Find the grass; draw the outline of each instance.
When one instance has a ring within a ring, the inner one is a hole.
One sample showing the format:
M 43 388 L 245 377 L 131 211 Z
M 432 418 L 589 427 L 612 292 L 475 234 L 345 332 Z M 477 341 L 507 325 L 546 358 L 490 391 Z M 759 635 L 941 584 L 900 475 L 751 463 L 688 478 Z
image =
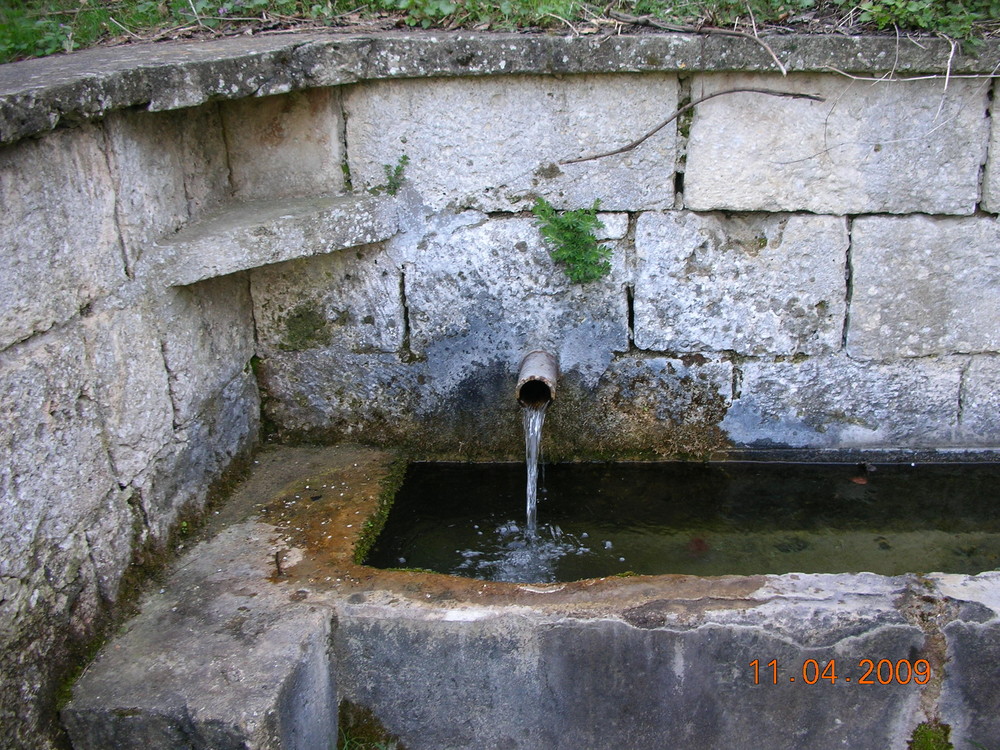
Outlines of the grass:
M 851 33 L 884 31 L 935 34 L 974 43 L 985 36 L 1000 33 L 1000 0 L 619 0 L 593 5 L 581 0 L 502 0 L 496 3 L 479 0 L 0 0 L 0 62 L 75 50 L 101 44 L 209 36 L 300 27 L 342 26 L 368 29 L 407 26 L 423 28 L 467 28 L 483 30 L 544 29 L 583 34 L 630 30 L 639 24 L 672 25 L 691 30 L 707 27 L 735 27 L 753 32 L 762 28 L 813 32 L 838 31 Z

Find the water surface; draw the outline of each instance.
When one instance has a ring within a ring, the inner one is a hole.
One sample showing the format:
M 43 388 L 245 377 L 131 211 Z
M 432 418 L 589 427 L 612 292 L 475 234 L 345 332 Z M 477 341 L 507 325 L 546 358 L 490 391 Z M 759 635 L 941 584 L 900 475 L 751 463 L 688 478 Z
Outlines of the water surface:
M 377 567 L 410 567 L 484 579 L 527 582 L 565 581 L 627 573 L 715 575 L 801 572 L 976 573 L 1000 567 L 1000 465 L 886 465 L 876 466 L 754 463 L 564 464 L 546 465 L 539 483 L 536 530 L 532 532 L 525 521 L 525 464 L 471 464 L 415 463 L 410 466 L 386 526 L 366 562 Z

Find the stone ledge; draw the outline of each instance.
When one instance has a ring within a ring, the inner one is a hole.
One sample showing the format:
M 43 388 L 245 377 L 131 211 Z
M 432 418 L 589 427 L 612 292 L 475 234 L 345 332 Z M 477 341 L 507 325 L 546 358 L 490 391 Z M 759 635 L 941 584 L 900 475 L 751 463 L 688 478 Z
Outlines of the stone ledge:
M 300 34 L 103 48 L 0 66 L 0 143 L 6 143 L 123 108 L 140 105 L 154 111 L 188 107 L 218 99 L 236 99 L 375 79 L 503 74 L 563 74 L 608 72 L 719 71 L 777 72 L 777 66 L 762 46 L 749 39 L 676 33 L 564 38 L 556 35 L 395 32 L 365 35 L 308 32 Z M 946 40 L 921 39 L 919 44 L 890 37 L 811 36 L 791 34 L 769 36 L 765 39 L 790 72 L 825 72 L 836 69 L 848 72 L 894 71 L 898 74 L 933 73 L 969 74 L 993 72 L 1000 62 L 1000 40 L 986 41 L 977 57 L 955 54 Z
M 176 234 L 157 242 L 142 261 L 140 273 L 149 279 L 167 286 L 179 286 L 279 262 L 322 254 L 385 240 L 397 233 L 398 223 L 394 199 L 367 195 L 345 195 L 341 196 L 291 199 L 279 202 L 255 201 L 229 205 L 203 220 L 187 226 Z

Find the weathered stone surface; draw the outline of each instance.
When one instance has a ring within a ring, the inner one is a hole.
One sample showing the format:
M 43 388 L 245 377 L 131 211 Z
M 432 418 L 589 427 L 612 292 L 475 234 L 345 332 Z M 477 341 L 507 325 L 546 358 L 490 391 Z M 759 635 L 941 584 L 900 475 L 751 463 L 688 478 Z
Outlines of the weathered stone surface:
M 173 439 L 173 415 L 166 368 L 155 321 L 149 321 L 149 314 L 136 308 L 106 310 L 87 318 L 83 326 L 89 361 L 93 369 L 95 398 L 102 416 L 107 438 L 108 448 L 119 484 L 125 487 L 136 475 L 150 464 L 154 455 Z
M 264 351 L 299 351 L 327 346 L 341 352 L 366 353 L 398 352 L 403 343 L 405 327 L 399 268 L 379 245 L 371 245 L 337 253 L 257 269 L 250 276 L 258 338 Z
M 58 126 L 60 122 L 100 116 L 114 109 L 147 104 L 153 110 L 195 106 L 215 98 L 230 99 L 281 93 L 314 86 L 333 86 L 365 79 L 524 73 L 566 74 L 575 73 L 734 70 L 776 71 L 775 63 L 761 45 L 752 40 L 715 35 L 665 34 L 569 36 L 512 34 L 410 33 L 351 35 L 309 32 L 293 35 L 253 35 L 209 41 L 164 43 L 93 49 L 69 55 L 21 62 L 0 67 L 0 142 L 7 142 Z M 852 72 L 893 70 L 898 73 L 992 73 L 1000 57 L 1000 44 L 989 39 L 972 56 L 956 50 L 943 39 L 922 39 L 919 44 L 901 46 L 894 37 L 856 37 L 783 34 L 767 37 L 768 43 L 790 71 L 827 71 L 831 68 Z
M 101 131 L 93 127 L 87 127 L 57 133 L 38 141 L 0 149 L 0 246 L 4 247 L 0 263 L 0 349 L 72 317 L 85 306 L 104 295 L 124 279 L 123 261 L 114 222 L 114 193 L 104 153 Z
M 171 236 L 158 241 L 142 272 L 156 282 L 168 285 L 182 285 L 292 259 L 327 253 L 387 239 L 396 232 L 398 224 L 393 202 L 385 198 L 363 195 L 352 196 L 256 201 L 232 204 Z
M 89 516 L 116 485 L 102 434 L 102 426 L 81 333 L 78 327 L 70 327 L 0 353 L 0 421 L 5 427 L 0 436 L 3 516 L 0 525 L 0 576 L 27 577 L 33 567 L 74 528 L 81 518 Z
M 1000 107 L 997 103 L 997 96 L 994 92 L 991 113 L 991 130 L 988 156 L 985 166 L 982 189 L 982 208 L 995 214 L 1000 213 L 1000 124 L 996 123 L 1000 115 Z
M 939 354 L 989 352 L 1000 351 L 1000 260 L 995 249 L 1000 245 L 1000 221 L 990 218 L 950 219 L 915 216 L 903 218 L 865 217 L 854 220 L 852 231 L 853 294 L 847 344 L 852 357 L 882 359 Z
M 374 711 L 389 731 L 415 750 L 446 747 L 486 748 L 499 746 L 560 748 L 669 746 L 674 748 L 745 747 L 748 731 L 772 748 L 902 747 L 908 728 L 917 722 L 917 685 L 880 685 L 877 698 L 842 680 L 861 677 L 858 661 L 868 655 L 897 660 L 920 652 L 925 635 L 893 608 L 892 599 L 905 591 L 906 580 L 858 576 L 803 576 L 810 589 L 796 592 L 796 577 L 773 578 L 749 601 L 719 602 L 717 607 L 656 597 L 654 581 L 646 603 L 592 619 L 580 611 L 566 617 L 537 608 L 449 608 L 442 614 L 342 603 L 333 640 L 341 695 Z M 813 657 L 821 666 L 834 659 L 840 679 L 835 687 L 820 679 L 813 685 L 803 685 L 803 663 Z M 763 665 L 776 658 L 779 680 L 775 686 Z M 761 684 L 753 685 L 752 660 L 761 664 Z M 432 702 L 412 701 L 416 691 L 436 696 Z M 384 680 L 383 674 L 408 675 L 408 679 Z M 761 603 L 768 588 L 775 594 L 766 604 Z
M 121 553 L 123 539 L 101 527 L 101 522 L 115 518 L 123 521 L 125 537 L 133 530 L 123 494 L 118 492 L 107 450 L 82 334 L 77 324 L 38 336 L 0 353 L 0 506 L 0 719 L 4 726 L 3 745 L 11 747 L 44 747 L 49 735 L 46 711 L 67 656 L 67 643 L 90 636 L 102 594 L 113 593 L 112 579 L 123 561 L 110 561 L 93 551 L 113 548 Z
M 803 361 L 749 361 L 739 365 L 739 393 L 721 425 L 735 443 L 743 445 L 841 448 L 868 447 L 942 447 L 956 444 L 959 387 L 963 362 L 960 358 L 903 361 L 883 364 L 857 362 L 841 355 L 808 358 Z
M 286 584 L 241 589 L 241 581 L 266 579 L 273 554 L 265 554 L 273 528 L 250 523 L 228 529 L 174 576 L 169 592 L 147 598 L 141 618 L 133 622 L 121 639 L 119 648 L 106 650 L 78 683 L 74 699 L 62 713 L 74 747 L 83 750 L 210 747 L 215 749 L 306 750 L 327 747 L 337 731 L 337 695 L 328 652 L 331 619 L 326 608 L 296 602 L 296 593 Z M 255 555 L 232 553 L 253 548 Z
M 960 415 L 960 436 L 967 445 L 995 448 L 1000 446 L 1000 356 L 992 355 L 974 356 L 963 373 Z
M 936 576 L 936 581 L 945 594 L 962 606 L 959 616 L 942 627 L 947 644 L 947 666 L 941 691 L 940 706 L 941 719 L 952 727 L 952 738 L 957 740 L 956 747 L 975 748 L 978 743 L 987 747 L 1000 741 L 1000 699 L 996 687 L 1000 678 L 1000 606 L 996 593 L 998 573 L 985 573 L 974 577 L 950 576 Z
M 169 376 L 170 392 L 176 425 L 187 425 L 206 413 L 206 405 L 216 398 L 231 380 L 246 369 L 255 349 L 252 304 L 246 276 L 235 275 L 168 290 L 160 300 L 158 311 L 163 354 Z
M 118 197 L 117 218 L 129 265 L 132 270 L 154 241 L 175 231 L 184 224 L 219 203 L 227 195 L 229 187 L 226 151 L 217 109 L 213 104 L 193 110 L 155 114 L 133 111 L 119 113 L 107 120 L 109 159 L 114 173 Z
M 698 76 L 692 85 L 692 98 L 732 88 L 759 87 L 824 96 L 825 102 L 742 93 L 718 97 L 698 105 L 689 140 L 685 174 L 684 205 L 695 210 L 810 211 L 820 213 L 846 214 L 862 212 L 972 214 L 979 200 L 979 178 L 988 139 L 987 90 L 978 80 L 950 81 L 946 89 L 942 81 L 860 83 L 837 75 L 751 76 L 742 73 Z
M 333 194 L 341 192 L 344 186 L 342 164 L 340 101 L 338 90 L 326 88 L 283 95 L 244 99 L 222 105 L 221 110 L 225 127 L 234 196 L 243 199 L 272 199 L 285 197 Z
M 563 270 L 552 261 L 534 220 L 518 219 L 475 221 L 476 214 L 466 214 L 467 225 L 454 227 L 450 232 L 428 235 L 416 255 L 405 267 L 405 288 L 410 327 L 410 346 L 414 354 L 427 357 L 432 371 L 468 367 L 468 363 L 505 362 L 513 373 L 526 353 L 538 347 L 557 354 L 562 372 L 577 371 L 586 382 L 594 384 L 610 362 L 614 352 L 628 349 L 625 259 L 620 249 L 612 254 L 610 276 L 584 285 L 570 283 Z
M 229 381 L 202 399 L 198 417 L 176 429 L 176 440 L 159 453 L 148 469 L 135 479 L 133 484 L 137 491 L 136 504 L 141 504 L 147 533 L 158 543 L 164 542 L 184 511 L 198 512 L 203 509 L 213 482 L 218 479 L 235 458 L 246 454 L 258 441 L 260 398 L 255 378 L 251 372 L 240 371 Z
M 326 347 L 296 352 L 271 351 L 258 365 L 261 388 L 267 394 L 262 406 L 268 418 L 285 432 L 301 436 L 314 436 L 330 441 L 342 438 L 391 442 L 404 440 L 412 434 L 417 409 L 429 396 L 423 389 L 426 383 L 425 366 L 403 363 L 396 354 L 358 354 Z
M 636 228 L 635 343 L 638 348 L 677 352 L 734 350 L 742 354 L 817 354 L 838 350 L 841 342 L 846 294 L 845 269 L 848 238 L 845 220 L 835 217 L 698 215 L 687 212 L 642 213 Z
M 404 175 L 431 208 L 450 206 L 496 211 L 529 209 L 535 195 L 544 195 L 559 208 L 590 207 L 597 198 L 606 211 L 672 207 L 675 129 L 672 124 L 632 152 L 578 164 L 559 164 L 565 160 L 619 148 L 643 134 L 676 107 L 677 81 L 670 75 L 605 76 L 533 77 L 384 82 L 355 87 L 345 97 L 351 178 L 355 185 L 375 186 L 385 182 L 384 165 L 393 166 L 402 155 L 410 157 Z

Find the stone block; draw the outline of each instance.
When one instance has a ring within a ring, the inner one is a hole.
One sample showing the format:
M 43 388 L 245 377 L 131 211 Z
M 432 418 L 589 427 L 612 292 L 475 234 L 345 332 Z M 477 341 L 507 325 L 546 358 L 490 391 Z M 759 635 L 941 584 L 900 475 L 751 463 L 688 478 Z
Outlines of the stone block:
M 634 300 L 634 337 L 637 348 L 677 352 L 734 350 L 741 354 L 820 354 L 840 348 L 846 300 L 845 268 L 848 240 L 846 222 L 841 218 L 791 215 L 739 216 L 671 212 L 641 214 L 636 229 L 637 264 Z
M 721 425 L 735 444 L 760 447 L 852 448 L 937 448 L 955 445 L 962 358 L 944 358 L 940 360 L 907 360 L 886 364 L 860 362 L 838 355 L 779 361 L 750 361 L 739 364 L 738 394 Z
M 178 426 L 186 425 L 196 420 L 206 407 L 235 376 L 246 368 L 255 349 L 252 305 L 247 278 L 241 275 L 232 275 L 166 291 L 159 299 L 156 314 L 160 323 L 160 331 L 175 419 Z
M 610 276 L 587 284 L 571 284 L 563 270 L 552 261 L 534 220 L 518 218 L 486 221 L 455 227 L 452 231 L 428 235 L 411 262 L 405 265 L 405 290 L 410 329 L 410 346 L 414 354 L 427 357 L 431 369 L 441 373 L 471 363 L 503 362 L 513 373 L 528 350 L 543 348 L 557 354 L 561 372 L 576 371 L 589 384 L 594 386 L 616 353 L 628 349 L 628 318 L 625 282 L 627 273 L 621 248 L 612 253 Z
M 1000 245 L 1000 221 L 990 218 L 955 219 L 916 216 L 908 217 L 863 217 L 854 221 L 852 231 L 853 290 L 847 344 L 852 357 L 878 359 L 959 353 L 1000 352 L 1000 260 L 995 249 Z
M 973 357 L 963 374 L 959 420 L 960 424 L 959 434 L 964 444 L 970 446 L 993 448 L 1000 446 L 1000 355 L 981 355 Z
M 94 390 L 106 431 L 108 448 L 119 485 L 124 486 L 152 462 L 153 457 L 173 439 L 173 414 L 166 367 L 155 322 L 150 321 L 147 313 L 138 308 L 104 310 L 85 319 L 83 325 L 88 357 L 94 372 Z
M 0 575 L 25 579 L 58 549 L 82 520 L 92 518 L 109 493 L 117 488 L 107 450 L 99 410 L 86 357 L 85 344 L 78 325 L 40 336 L 0 354 L 0 424 L 5 425 L 0 435 Z M 52 570 L 52 576 L 62 576 L 62 571 Z
M 936 573 L 929 576 L 940 593 L 936 604 L 942 644 L 946 658 L 938 705 L 940 719 L 951 726 L 951 739 L 960 749 L 995 745 L 1000 738 L 1000 716 L 996 686 L 1000 677 L 1000 587 L 1000 572 L 991 571 L 972 576 Z
M 205 105 L 195 109 L 161 113 L 127 110 L 108 117 L 105 124 L 108 135 L 109 151 L 118 197 L 118 222 L 130 270 L 134 267 L 153 241 L 172 233 L 188 221 L 214 206 L 228 195 L 229 177 L 220 119 L 215 105 Z
M 104 650 L 75 686 L 74 698 L 61 713 L 75 749 L 88 750 L 156 748 L 166 750 L 201 747 L 229 750 L 252 748 L 259 750 L 311 750 L 328 747 L 337 730 L 336 686 L 328 653 L 331 626 L 329 609 L 298 602 L 287 584 L 257 586 L 252 593 L 241 584 L 247 580 L 266 581 L 271 555 L 259 554 L 274 528 L 246 523 L 225 530 L 212 543 L 199 547 L 199 555 L 173 577 L 168 591 L 147 598 L 140 618 L 131 622 L 114 648 Z
M 684 206 L 695 210 L 804 211 L 834 214 L 918 212 L 948 214 L 973 214 L 979 200 L 979 174 L 988 141 L 987 88 L 975 80 L 938 80 L 867 83 L 835 75 L 788 75 L 713 74 L 695 77 L 692 87 L 693 98 L 733 88 L 754 87 L 824 96 L 825 102 L 743 93 L 716 97 L 697 106 L 689 140 L 685 172 Z
M 982 208 L 995 214 L 1000 213 L 1000 125 L 997 121 L 1000 116 L 1000 107 L 997 103 L 997 98 L 995 93 L 991 112 L 991 130 L 987 161 L 985 167 L 982 190 Z
M 213 391 L 204 395 L 196 418 L 178 427 L 175 433 L 176 440 L 159 452 L 151 466 L 133 481 L 137 493 L 134 503 L 141 504 L 148 533 L 157 541 L 164 542 L 183 511 L 200 511 L 209 495 L 213 482 L 221 476 L 235 458 L 255 445 L 259 432 L 260 397 L 255 377 L 248 367 L 246 371 L 240 371 L 227 383 L 215 386 Z
M 344 188 L 343 157 L 341 138 L 340 91 L 335 88 L 317 88 L 295 93 L 237 100 L 221 104 L 234 194 L 241 199 L 275 198 L 340 193 Z
M 329 439 L 346 438 L 402 441 L 412 429 L 417 412 L 428 399 L 427 382 L 423 365 L 402 363 L 397 354 L 354 354 L 329 347 L 295 352 L 272 351 L 263 358 L 258 367 L 261 387 L 266 394 L 263 404 L 267 417 L 284 431 L 300 435 L 313 435 Z
M 103 149 L 103 137 L 98 127 L 88 126 L 56 132 L 39 140 L 0 148 L 0 244 L 4 249 L 0 262 L 0 349 L 75 316 L 79 310 L 110 291 L 125 278 L 123 259 L 115 224 L 114 190 Z
M 404 176 L 432 209 L 449 206 L 494 211 L 519 211 L 529 208 L 535 196 L 543 195 L 559 208 L 590 207 L 597 198 L 605 210 L 616 211 L 671 207 L 674 199 L 675 125 L 669 126 L 636 149 L 623 154 L 577 164 L 559 164 L 564 160 L 605 152 L 626 145 L 664 119 L 677 105 L 677 84 L 674 75 L 652 74 L 639 76 L 614 74 L 597 76 L 456 78 L 374 82 L 353 88 L 345 97 L 349 165 L 355 187 L 385 184 L 384 164 L 392 167 L 403 154 L 410 158 Z
M 318 348 L 328 348 L 339 352 L 366 353 L 397 352 L 403 344 L 405 328 L 400 269 L 380 245 L 369 245 L 313 258 L 278 264 L 256 270 L 250 274 L 257 336 L 263 352 L 292 352 Z

